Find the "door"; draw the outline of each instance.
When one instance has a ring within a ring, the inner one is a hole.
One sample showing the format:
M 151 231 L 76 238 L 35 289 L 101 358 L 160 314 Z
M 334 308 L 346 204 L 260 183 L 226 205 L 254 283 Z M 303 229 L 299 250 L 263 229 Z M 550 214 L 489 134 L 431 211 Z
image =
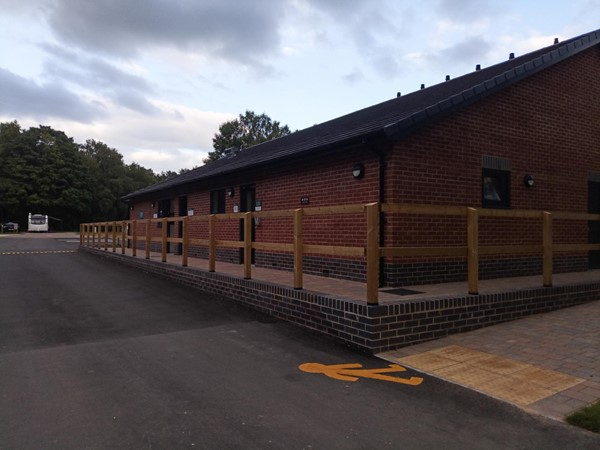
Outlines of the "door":
M 240 187 L 240 212 L 249 212 L 254 211 L 256 204 L 255 185 L 249 185 Z M 244 220 L 240 218 L 240 240 L 244 240 Z M 255 222 L 252 220 L 251 241 L 255 242 Z M 241 247 L 239 254 L 239 260 L 240 264 L 243 264 L 244 258 L 244 249 Z M 255 264 L 255 249 L 252 249 L 251 259 L 251 263 Z
M 594 214 L 600 214 L 600 182 L 588 181 L 588 212 Z M 591 244 L 600 244 L 600 221 L 588 221 L 588 242 Z M 589 269 L 600 269 L 600 250 L 589 251 Z
M 173 205 L 173 199 L 162 199 L 158 201 L 158 218 L 172 217 L 174 216 Z M 170 221 L 167 225 L 167 237 L 173 237 L 174 231 L 174 223 Z M 171 243 L 167 242 L 167 253 L 171 253 Z M 159 223 L 159 228 L 163 224 Z

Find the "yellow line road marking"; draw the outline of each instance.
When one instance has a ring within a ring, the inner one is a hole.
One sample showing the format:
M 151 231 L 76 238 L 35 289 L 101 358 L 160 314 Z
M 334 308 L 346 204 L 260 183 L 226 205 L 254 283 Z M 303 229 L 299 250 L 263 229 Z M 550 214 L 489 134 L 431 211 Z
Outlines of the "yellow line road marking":
M 348 364 L 328 365 L 317 363 L 304 363 L 299 366 L 300 370 L 310 373 L 321 373 L 331 378 L 339 380 L 355 382 L 360 378 L 368 378 L 416 386 L 422 383 L 423 378 L 419 377 L 402 378 L 383 374 L 387 373 L 404 372 L 405 368 L 396 364 L 390 364 L 389 368 L 373 369 L 363 369 L 361 364 L 354 363 Z

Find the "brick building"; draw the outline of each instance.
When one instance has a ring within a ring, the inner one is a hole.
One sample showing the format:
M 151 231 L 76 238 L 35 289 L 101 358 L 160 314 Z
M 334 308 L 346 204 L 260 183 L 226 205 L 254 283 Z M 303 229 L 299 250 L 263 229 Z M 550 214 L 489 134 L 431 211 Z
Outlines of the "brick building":
M 186 215 L 198 215 L 373 203 L 452 205 L 497 209 L 591 212 L 600 213 L 600 85 L 596 78 L 600 70 L 600 30 L 520 56 L 510 55 L 508 60 L 420 90 L 244 150 L 171 179 L 125 196 L 123 200 L 130 204 L 130 219 Z M 464 246 L 466 239 L 465 217 L 439 217 L 382 212 L 381 217 L 380 246 Z M 385 257 L 381 262 L 380 280 L 386 285 L 395 286 L 467 279 L 465 258 L 447 257 Z M 357 215 L 306 217 L 303 230 L 305 243 L 344 246 L 364 246 L 367 224 Z M 480 239 L 485 245 L 539 244 L 542 222 L 486 217 L 480 220 Z M 483 255 L 480 262 L 480 277 L 485 278 L 542 273 L 542 256 L 535 253 Z M 305 254 L 304 272 L 364 281 L 365 258 Z M 253 233 L 257 242 L 286 243 L 293 241 L 291 222 L 289 218 L 266 218 L 255 221 Z M 600 242 L 600 233 L 586 222 L 564 221 L 554 226 L 554 241 L 559 244 Z M 594 252 L 574 251 L 554 255 L 554 271 L 579 271 L 600 267 L 600 260 Z M 291 270 L 293 257 L 290 253 L 257 249 L 253 256 L 256 265 Z M 231 219 L 218 228 L 219 239 L 240 239 L 240 219 Z M 218 259 L 239 262 L 238 249 L 219 249 Z M 190 232 L 197 238 L 206 238 L 206 229 L 195 223 Z M 199 246 L 191 250 L 190 256 L 206 256 L 207 249 Z M 172 223 L 168 233 L 176 237 L 181 231 Z

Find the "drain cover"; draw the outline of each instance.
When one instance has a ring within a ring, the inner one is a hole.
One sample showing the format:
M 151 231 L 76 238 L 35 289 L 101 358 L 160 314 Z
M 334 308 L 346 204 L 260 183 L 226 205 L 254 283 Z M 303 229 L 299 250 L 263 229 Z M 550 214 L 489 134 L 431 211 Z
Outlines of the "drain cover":
M 391 294 L 404 296 L 409 295 L 419 294 L 423 292 L 402 288 L 393 288 L 395 289 L 391 289 L 382 291 L 382 292 Z

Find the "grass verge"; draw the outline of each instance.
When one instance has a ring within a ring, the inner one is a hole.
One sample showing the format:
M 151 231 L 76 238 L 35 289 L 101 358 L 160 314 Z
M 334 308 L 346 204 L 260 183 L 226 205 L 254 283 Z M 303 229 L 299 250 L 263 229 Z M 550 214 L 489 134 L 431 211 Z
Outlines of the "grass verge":
M 600 400 L 598 402 L 583 408 L 568 416 L 566 420 L 569 424 L 595 432 L 600 434 Z

